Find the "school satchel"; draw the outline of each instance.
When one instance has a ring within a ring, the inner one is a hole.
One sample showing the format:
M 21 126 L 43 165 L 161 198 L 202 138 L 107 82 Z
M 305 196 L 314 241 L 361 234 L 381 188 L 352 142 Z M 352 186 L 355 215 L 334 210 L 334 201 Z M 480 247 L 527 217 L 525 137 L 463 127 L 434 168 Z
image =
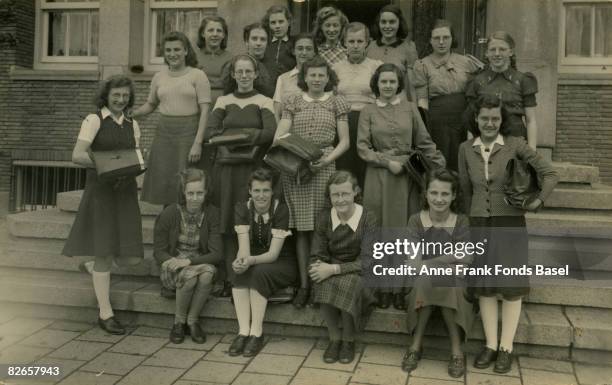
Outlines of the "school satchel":
M 226 129 L 219 135 L 210 138 L 208 142 L 210 145 L 217 146 L 215 161 L 221 164 L 236 164 L 249 163 L 256 160 L 260 151 L 260 147 L 252 144 L 258 129 L 254 128 L 236 128 L 234 129 Z
M 408 158 L 403 165 L 404 169 L 411 179 L 413 181 L 418 185 L 422 191 L 425 187 L 425 174 L 434 168 L 433 163 L 425 156 L 421 150 L 417 149 L 413 149 L 409 155 Z
M 264 162 L 280 172 L 296 177 L 297 184 L 302 184 L 306 183 L 311 179 L 313 174 L 310 167 L 310 163 L 319 160 L 323 155 L 322 150 L 315 144 L 295 134 L 287 134 L 277 139 L 277 145 L 269 150 L 264 158 Z
M 125 177 L 134 177 L 144 173 L 146 169 L 141 151 L 137 149 L 128 149 L 105 151 L 91 151 L 94 164 L 99 178 L 109 180 Z
M 530 203 L 537 198 L 541 190 L 536 170 L 528 163 L 516 158 L 509 160 L 506 166 L 504 186 L 505 202 L 510 206 L 525 210 Z

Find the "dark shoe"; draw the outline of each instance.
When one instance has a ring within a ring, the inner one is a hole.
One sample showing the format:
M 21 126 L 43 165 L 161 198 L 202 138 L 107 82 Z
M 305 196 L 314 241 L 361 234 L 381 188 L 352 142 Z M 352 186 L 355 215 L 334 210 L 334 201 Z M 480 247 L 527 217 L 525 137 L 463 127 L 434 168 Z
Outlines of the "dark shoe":
M 326 363 L 331 364 L 337 362 L 339 359 L 341 347 L 341 341 L 330 341 L 327 348 L 324 353 L 323 356 L 323 361 Z
M 378 301 L 377 305 L 379 308 L 386 309 L 391 305 L 393 295 L 391 294 L 393 293 L 384 292 L 378 294 Z
M 458 378 L 463 376 L 465 372 L 465 361 L 463 355 L 451 355 L 451 357 L 448 366 L 448 375 L 454 378 Z
M 126 329 L 113 317 L 103 320 L 100 318 L 98 318 L 98 323 L 101 329 L 105 331 L 110 334 L 117 335 L 122 335 L 126 333 Z
M 474 367 L 480 369 L 485 369 L 489 367 L 492 362 L 496 360 L 497 352 L 485 346 L 476 358 L 474 362 Z
M 512 354 L 504 349 L 500 348 L 497 354 L 497 357 L 494 368 L 494 372 L 502 374 L 507 373 L 511 370 L 512 366 Z
M 190 325 L 187 325 L 188 332 L 191 336 L 192 341 L 195 343 L 200 344 L 204 344 L 206 341 L 206 336 L 198 322 L 195 323 Z
M 293 300 L 293 304 L 297 309 L 301 309 L 305 306 L 308 301 L 309 293 L 309 288 L 299 288 Z
M 412 371 L 417 368 L 418 362 L 421 358 L 422 354 L 422 350 L 416 351 L 409 349 L 405 354 L 402 360 L 401 366 L 403 371 L 408 372 L 408 373 Z
M 347 364 L 352 362 L 354 360 L 355 354 L 355 343 L 352 341 L 343 341 L 341 345 L 341 348 L 339 354 L 339 362 L 343 364 Z
M 232 286 L 230 282 L 228 281 L 224 281 L 224 285 L 219 295 L 219 297 L 225 298 L 228 297 L 232 297 Z
M 393 307 L 398 310 L 404 310 L 406 309 L 405 298 L 405 294 L 403 293 L 396 293 L 395 295 L 394 293 Z
M 176 344 L 180 344 L 184 342 L 186 329 L 186 324 L 182 323 L 175 323 L 170 333 L 170 337 L 169 338 L 172 343 Z
M 259 337 L 249 336 L 243 351 L 243 357 L 252 357 L 258 354 L 263 347 L 264 343 L 264 338 L 263 334 Z
M 231 356 L 238 356 L 242 354 L 244 350 L 248 337 L 243 335 L 238 335 L 233 341 L 229 348 L 228 354 Z

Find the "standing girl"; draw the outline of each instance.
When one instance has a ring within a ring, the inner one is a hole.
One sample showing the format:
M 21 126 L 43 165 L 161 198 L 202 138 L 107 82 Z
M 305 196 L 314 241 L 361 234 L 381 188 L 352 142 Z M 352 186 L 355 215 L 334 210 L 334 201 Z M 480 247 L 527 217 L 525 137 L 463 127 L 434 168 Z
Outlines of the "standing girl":
M 72 156 L 73 162 L 87 168 L 87 176 L 85 188 L 78 212 L 63 250 L 62 254 L 69 256 L 95 256 L 92 274 L 93 286 L 99 308 L 98 324 L 105 331 L 112 334 L 125 334 L 126 330 L 115 318 L 110 301 L 110 272 L 113 262 L 120 266 L 139 264 L 143 257 L 142 228 L 135 178 L 124 178 L 116 180 L 103 180 L 98 177 L 89 153 L 93 151 L 105 151 L 137 148 L 139 144 L 140 130 L 137 122 L 125 116 L 125 111 L 133 106 L 135 97 L 133 81 L 125 76 L 115 75 L 103 82 L 96 98 L 97 112 L 86 117 L 82 124 Z
M 473 320 L 472 305 L 464 297 L 465 286 L 460 279 L 437 279 L 427 276 L 418 276 L 408 296 L 408 332 L 414 331 L 412 342 L 402 361 L 402 370 L 409 372 L 415 369 L 421 356 L 423 339 L 428 320 L 434 307 L 439 307 L 445 322 L 451 343 L 451 356 L 448 366 L 448 374 L 454 378 L 462 377 L 465 371 L 465 362 L 461 344 L 461 331 L 466 338 L 471 329 Z M 425 200 L 423 210 L 411 216 L 408 222 L 408 238 L 414 242 L 439 242 L 445 245 L 470 242 L 469 221 L 466 216 L 457 213 L 459 186 L 458 177 L 445 169 L 439 169 L 429 173 L 426 178 Z M 416 261 L 429 267 L 452 267 L 456 264 L 469 264 L 472 259 L 471 255 L 452 254 L 438 255 L 421 254 Z
M 207 16 L 202 19 L 198 34 L 197 46 L 200 48 L 196 52 L 199 66 L 205 73 L 209 80 L 211 88 L 211 104 L 214 105 L 217 97 L 223 94 L 223 88 L 222 69 L 225 64 L 230 61 L 233 55 L 227 48 L 228 37 L 228 28 L 225 19 L 219 16 Z
M 317 13 L 314 23 L 314 31 L 315 41 L 319 51 L 319 55 L 331 66 L 338 62 L 346 59 L 347 55 L 347 50 L 341 43 L 345 26 L 348 24 L 348 18 L 339 10 L 332 6 L 327 6 L 320 9 Z
M 204 72 L 196 68 L 197 64 L 196 55 L 187 37 L 181 32 L 169 32 L 162 41 L 165 62 L 168 68 L 155 74 L 152 80 L 147 102 L 132 113 L 134 117 L 149 115 L 158 107 L 161 113 L 157 131 L 150 150 L 148 161 L 148 168 L 145 174 L 141 199 L 150 203 L 168 205 L 176 202 L 179 192 L 178 174 L 190 163 L 196 163 L 201 159 L 202 146 L 211 98 L 210 84 Z
M 296 64 L 296 59 L 293 53 L 293 39 L 289 36 L 290 26 L 292 18 L 291 14 L 286 6 L 275 5 L 268 8 L 262 20 L 262 24 L 268 29 L 271 39 L 266 48 L 263 61 L 266 66 L 270 71 L 275 84 L 280 75 L 294 68 Z

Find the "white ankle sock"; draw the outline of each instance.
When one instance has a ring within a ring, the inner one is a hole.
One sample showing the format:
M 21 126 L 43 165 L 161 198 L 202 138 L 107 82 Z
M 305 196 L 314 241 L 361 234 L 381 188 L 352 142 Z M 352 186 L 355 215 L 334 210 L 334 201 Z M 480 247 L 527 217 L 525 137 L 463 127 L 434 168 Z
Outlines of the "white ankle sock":
M 251 309 L 252 313 L 252 320 L 249 334 L 256 337 L 260 337 L 263 333 L 263 322 L 267 305 L 268 300 L 260 294 L 257 290 L 253 289 L 249 289 Z
M 502 330 L 501 334 L 500 347 L 509 352 L 512 352 L 513 348 L 513 342 L 519 321 L 521 310 L 522 300 L 520 299 L 513 301 L 502 300 Z
M 99 317 L 104 320 L 108 319 L 114 315 L 110 302 L 110 272 L 102 272 L 92 271 L 92 278 L 95 294 L 98 302 L 99 310 Z

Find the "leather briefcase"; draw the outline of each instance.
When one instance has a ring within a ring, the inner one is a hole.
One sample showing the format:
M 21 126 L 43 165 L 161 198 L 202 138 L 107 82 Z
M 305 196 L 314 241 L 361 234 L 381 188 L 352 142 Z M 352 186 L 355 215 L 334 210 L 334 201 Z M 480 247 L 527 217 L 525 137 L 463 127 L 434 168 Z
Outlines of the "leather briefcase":
M 277 145 L 269 150 L 264 158 L 264 162 L 281 172 L 295 177 L 298 184 L 307 183 L 312 177 L 311 163 L 319 159 L 323 156 L 322 150 L 315 144 L 295 134 L 287 134 L 277 139 Z
M 99 151 L 91 151 L 92 157 L 98 176 L 103 179 L 110 180 L 125 177 L 134 177 L 145 172 L 146 168 L 144 162 L 140 149 L 121 149 L 123 150 Z
M 254 139 L 259 130 L 254 128 L 236 128 L 234 129 L 225 129 L 221 134 L 211 137 L 208 142 L 210 145 L 217 146 L 215 161 L 220 164 L 241 164 L 256 161 L 259 155 L 261 147 L 253 144 Z

